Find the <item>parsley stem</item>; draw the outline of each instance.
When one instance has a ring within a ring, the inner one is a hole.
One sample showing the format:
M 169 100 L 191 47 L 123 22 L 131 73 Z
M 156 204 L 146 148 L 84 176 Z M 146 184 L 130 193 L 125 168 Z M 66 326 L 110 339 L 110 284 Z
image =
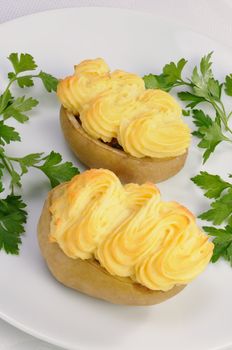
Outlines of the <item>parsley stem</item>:
M 12 84 L 16 79 L 16 77 L 15 77 L 11 79 L 6 88 L 4 93 L 5 95 L 7 91 L 8 92 L 10 87 Z
M 9 92 L 10 88 L 13 83 L 19 79 L 27 77 L 30 78 L 40 78 L 40 76 L 39 74 L 33 75 L 26 75 L 18 76 L 17 74 L 12 78 L 11 78 L 2 96 L 2 98 L 0 108 L 0 115 L 2 114 L 4 110 L 7 106 L 5 106 L 5 101 Z
M 175 86 L 180 86 L 185 85 L 191 87 L 192 87 L 192 83 L 190 81 L 190 83 L 186 81 L 185 81 L 182 79 L 181 79 L 177 82 L 179 83 Z
M 230 132 L 232 135 L 232 129 L 229 127 L 228 122 L 228 117 L 227 119 L 225 109 L 223 105 L 220 100 L 220 104 L 222 108 L 219 107 L 215 101 L 211 98 L 207 101 L 209 101 L 216 111 L 221 119 L 225 127 L 226 131 Z
M 8 172 L 12 179 L 13 176 L 13 173 L 14 169 L 11 163 L 8 159 L 8 157 L 7 157 L 2 154 L 1 153 L 0 158 L 1 158 L 4 165 Z M 10 189 L 11 187 L 11 193 L 13 196 L 14 192 L 14 185 L 11 180 Z
M 16 77 L 15 77 L 11 79 L 6 88 L 2 96 L 2 98 L 0 108 L 0 116 L 4 110 L 7 106 L 5 106 L 5 101 L 9 92 L 10 87 L 12 84 L 16 79 Z
M 186 81 L 185 81 L 182 79 L 178 80 L 171 86 L 171 90 L 172 89 L 179 86 L 185 86 L 192 87 L 192 83 L 190 83 Z
M 224 135 L 222 136 L 224 136 L 223 139 L 225 141 L 232 143 L 232 139 L 230 139 Z
M 219 103 L 225 116 L 226 116 L 226 113 L 225 108 L 222 102 L 220 100 Z
M 12 157 L 6 157 L 11 161 L 20 162 L 20 158 Z
M 15 171 L 13 166 L 11 160 L 14 160 L 14 158 L 9 157 L 5 155 L 5 159 L 6 159 L 10 167 L 12 172 L 14 172 Z
M 9 158 L 5 155 L 5 161 L 7 162 L 10 169 L 10 174 L 13 181 L 13 176 L 15 173 L 14 167 L 13 166 Z M 12 180 L 10 186 L 12 194 L 14 194 L 14 184 Z
M 227 118 L 229 121 L 229 119 L 232 115 L 232 111 L 228 114 Z
M 7 162 L 5 157 L 1 154 L 0 157 L 2 160 L 2 161 L 4 164 L 7 170 L 10 175 L 12 174 L 10 166 L 8 164 L 8 162 Z
M 39 74 L 35 74 L 37 75 L 28 75 L 18 76 L 14 79 L 17 80 L 18 80 L 18 79 L 27 77 L 30 78 L 40 78 Z
M 226 111 L 224 106 L 222 102 L 220 100 L 219 103 L 222 109 L 224 116 L 225 116 L 226 124 L 225 126 L 227 131 L 230 131 L 228 132 L 232 133 L 232 131 L 230 127 L 228 125 L 228 121 L 230 116 L 232 112 L 232 110 L 228 116 L 226 115 Z

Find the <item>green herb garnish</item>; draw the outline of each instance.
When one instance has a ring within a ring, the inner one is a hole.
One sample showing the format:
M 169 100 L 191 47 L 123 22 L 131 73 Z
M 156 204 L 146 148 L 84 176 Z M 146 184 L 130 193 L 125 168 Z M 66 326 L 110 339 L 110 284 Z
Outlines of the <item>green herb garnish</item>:
M 12 85 L 15 83 L 21 88 L 34 86 L 34 79 L 39 78 L 48 92 L 56 91 L 58 80 L 51 75 L 42 71 L 38 73 L 34 73 L 37 67 L 34 58 L 28 54 L 24 54 L 12 53 L 8 58 L 14 70 L 8 73 L 9 82 L 0 96 L 0 115 L 2 118 L 0 121 L 0 192 L 6 191 L 8 193 L 5 198 L 0 198 L 0 250 L 3 249 L 7 253 L 18 254 L 25 223 L 27 218 L 26 205 L 23 201 L 22 196 L 15 193 L 22 186 L 21 181 L 22 176 L 29 171 L 29 168 L 33 167 L 43 172 L 48 178 L 52 187 L 56 186 L 62 182 L 70 180 L 73 176 L 79 172 L 78 169 L 73 166 L 71 162 L 62 163 L 62 158 L 60 154 L 53 151 L 52 150 L 48 156 L 43 153 L 34 153 L 18 158 L 12 157 L 6 152 L 5 147 L 8 143 L 21 141 L 20 135 L 15 129 L 6 123 L 9 118 L 13 118 L 20 123 L 25 123 L 29 118 L 27 113 L 40 103 L 34 98 L 23 96 L 17 97 L 13 97 L 10 90 Z M 4 189 L 3 178 L 5 173 L 10 180 L 10 185 L 9 189 Z
M 217 175 L 213 175 L 203 171 L 191 180 L 204 191 L 204 195 L 212 200 L 210 206 L 211 208 L 207 211 L 200 214 L 199 218 L 210 222 L 214 225 L 220 225 L 224 223 L 227 225 L 223 228 L 218 228 L 211 226 L 204 226 L 203 228 L 209 235 L 216 236 L 213 240 L 215 246 L 212 261 L 215 262 L 221 257 L 227 260 L 232 264 L 232 183 L 225 181 Z
M 143 77 L 146 88 L 157 88 L 168 91 L 176 87 L 184 87 L 188 90 L 178 92 L 178 96 L 182 101 L 186 102 L 186 107 L 183 111 L 183 116 L 191 116 L 196 128 L 192 134 L 200 139 L 198 147 L 204 149 L 203 160 L 204 164 L 222 141 L 232 143 L 232 130 L 229 125 L 229 120 L 232 115 L 232 111 L 227 112 L 223 100 L 223 92 L 229 96 L 232 96 L 232 74 L 227 75 L 224 82 L 219 82 L 214 76 L 212 70 L 212 52 L 200 59 L 200 64 L 194 68 L 190 78 L 183 78 L 183 70 L 188 61 L 183 58 L 176 63 L 172 62 L 164 66 L 161 75 L 150 74 Z M 214 236 L 213 240 L 215 247 L 212 262 L 216 262 L 221 256 L 232 264 L 232 183 L 225 181 L 219 176 L 202 171 L 198 175 L 191 179 L 196 185 L 203 189 L 206 197 L 212 200 L 209 210 L 199 215 L 199 218 L 210 222 L 216 226 L 224 224 L 225 228 L 210 226 L 204 226 L 203 228 L 209 235 Z M 214 112 L 210 115 L 205 113 L 204 110 L 198 107 L 203 103 L 210 106 Z
M 186 103 L 187 113 L 185 110 L 185 115 L 192 115 L 193 121 L 197 128 L 194 132 L 194 135 L 200 139 L 198 146 L 204 150 L 203 159 L 204 164 L 214 151 L 218 144 L 223 141 L 232 142 L 232 130 L 229 126 L 229 119 L 232 115 L 232 111 L 227 112 L 222 97 L 222 90 L 224 90 L 227 95 L 232 96 L 232 74 L 226 76 L 224 82 L 220 83 L 214 76 L 212 70 L 211 52 L 202 58 L 199 65 L 194 68 L 190 78 L 185 79 L 182 77 L 183 71 L 187 61 L 183 58 L 176 63 L 172 62 L 164 66 L 162 73 L 159 75 L 151 74 L 144 76 L 144 78 L 146 88 L 159 88 L 168 91 L 176 87 L 186 87 L 189 89 L 178 93 L 179 98 Z M 214 115 L 207 115 L 200 109 L 196 109 L 196 106 L 202 103 L 206 103 L 212 107 L 214 111 Z

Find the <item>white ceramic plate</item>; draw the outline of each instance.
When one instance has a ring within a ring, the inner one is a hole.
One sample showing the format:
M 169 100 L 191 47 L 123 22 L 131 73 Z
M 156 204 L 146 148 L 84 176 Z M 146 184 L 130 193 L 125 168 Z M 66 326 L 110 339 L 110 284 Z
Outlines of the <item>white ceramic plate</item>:
M 36 238 L 36 226 L 48 186 L 43 176 L 34 171 L 24 177 L 24 195 L 29 207 L 29 218 L 20 256 L 16 257 L 0 253 L 0 316 L 17 327 L 35 336 L 68 349 L 95 350 L 157 349 L 200 350 L 210 350 L 232 344 L 232 326 L 231 321 L 232 299 L 232 271 L 228 264 L 221 262 L 215 265 L 210 265 L 204 273 L 181 293 L 165 303 L 152 307 L 124 307 L 112 305 L 77 293 L 62 286 L 51 277 L 40 255 Z M 6 73 L 9 67 L 5 58 L 11 52 L 29 52 L 34 55 L 41 69 L 62 77 L 71 73 L 74 64 L 85 58 L 104 57 L 113 69 L 120 68 L 143 75 L 150 72 L 159 72 L 164 63 L 184 57 L 189 58 L 192 65 L 199 61 L 200 56 L 212 50 L 216 51 L 213 58 L 219 79 L 232 70 L 231 51 L 213 40 L 175 24 L 169 23 L 150 15 L 122 10 L 95 8 L 81 8 L 46 12 L 18 19 L 0 26 L 1 50 L 0 66 Z M 28 125 L 15 125 L 23 135 L 23 142 L 10 148 L 11 154 L 20 155 L 30 152 L 57 150 L 68 160 L 76 161 L 65 144 L 60 130 L 58 116 L 59 105 L 55 96 L 46 94 L 39 83 L 29 93 L 39 98 L 41 104 L 32 114 Z M 189 179 L 201 170 L 201 156 L 194 141 L 185 167 L 181 173 L 159 186 L 165 198 L 179 201 L 186 205 L 196 214 L 207 208 L 207 202 Z M 212 157 L 205 168 L 211 172 L 216 172 L 224 176 L 231 171 L 231 146 L 226 145 L 218 147 L 216 156 Z M 23 93 L 17 89 L 14 93 Z

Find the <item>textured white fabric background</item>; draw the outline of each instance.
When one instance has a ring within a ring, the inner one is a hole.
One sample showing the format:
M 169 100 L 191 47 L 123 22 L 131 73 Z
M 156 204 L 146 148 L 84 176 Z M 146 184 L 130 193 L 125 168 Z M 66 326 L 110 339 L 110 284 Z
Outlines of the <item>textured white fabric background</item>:
M 194 30 L 205 34 L 227 45 L 232 46 L 232 0 L 0 0 L 0 23 L 22 16 L 37 12 L 59 8 L 83 6 L 98 6 L 128 8 L 134 10 L 140 10 L 154 13 L 156 15 L 172 19 L 179 22 L 183 25 Z M 58 350 L 58 348 L 29 336 L 0 320 L 0 350 Z M 232 347 L 230 347 L 222 350 L 232 350 Z

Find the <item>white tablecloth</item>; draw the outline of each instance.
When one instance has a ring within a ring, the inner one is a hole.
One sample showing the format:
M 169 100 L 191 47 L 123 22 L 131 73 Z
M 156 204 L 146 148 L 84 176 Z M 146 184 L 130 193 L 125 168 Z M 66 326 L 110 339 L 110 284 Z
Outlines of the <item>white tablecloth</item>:
M 177 20 L 183 25 L 194 30 L 205 34 L 232 47 L 232 0 L 0 0 L 0 23 L 10 20 L 14 18 L 37 12 L 59 8 L 85 6 L 95 6 L 116 7 L 127 8 L 135 10 L 140 10 L 154 13 L 160 16 Z M 0 320 L 0 350 L 58 350 L 58 348 L 36 339 L 20 331 Z M 225 349 L 232 350 L 232 347 Z

